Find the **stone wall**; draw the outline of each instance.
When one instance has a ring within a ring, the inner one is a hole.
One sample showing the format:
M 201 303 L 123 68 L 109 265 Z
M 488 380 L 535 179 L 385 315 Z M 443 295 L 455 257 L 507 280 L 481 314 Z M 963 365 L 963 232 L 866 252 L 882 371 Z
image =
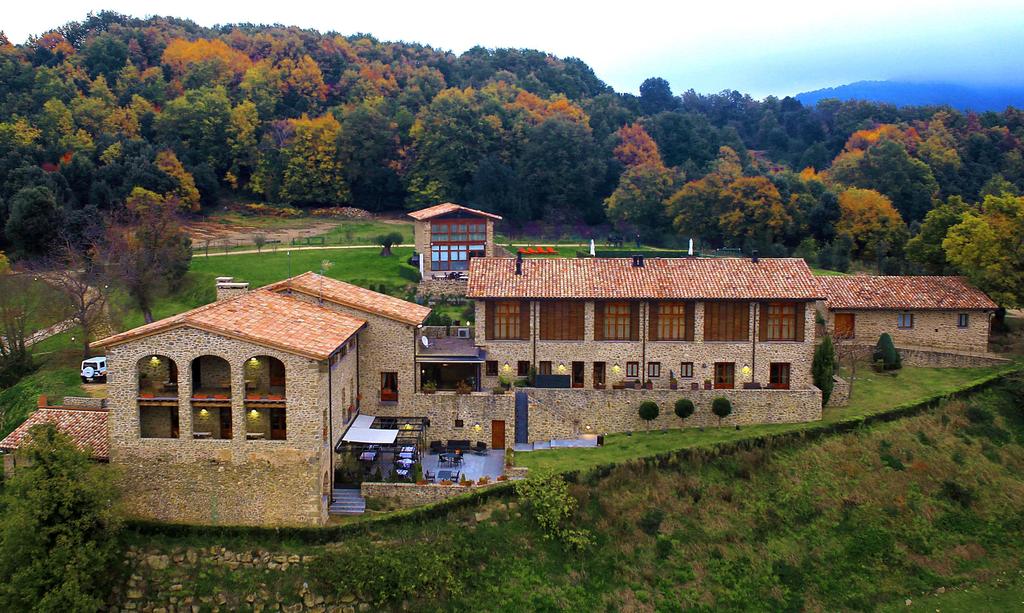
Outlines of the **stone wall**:
M 963 367 L 987 367 L 1008 364 L 1011 360 L 991 354 L 974 354 L 965 352 L 932 350 L 904 347 L 898 348 L 903 364 L 910 366 L 952 368 Z
M 735 362 L 737 387 L 744 382 L 755 381 L 768 385 L 771 362 L 787 362 L 791 364 L 791 386 L 795 388 L 810 386 L 812 382 L 811 365 L 814 347 L 814 308 L 809 303 L 805 311 L 805 342 L 733 342 L 705 341 L 703 337 L 704 305 L 700 302 L 695 304 L 694 341 L 649 341 L 648 305 L 643 303 L 640 314 L 640 341 L 600 341 L 594 339 L 594 302 L 587 301 L 585 308 L 584 341 L 546 341 L 538 339 L 539 323 L 539 307 L 537 301 L 531 302 L 531 340 L 500 341 L 484 339 L 486 327 L 485 301 L 476 301 L 475 325 L 481 332 L 475 340 L 487 350 L 487 359 L 499 361 L 501 373 L 505 364 L 509 364 L 509 376 L 515 375 L 517 361 L 527 361 L 536 366 L 542 361 L 551 361 L 553 374 L 570 374 L 573 360 L 584 362 L 584 388 L 593 388 L 593 362 L 605 362 L 607 388 L 623 382 L 647 379 L 647 365 L 651 362 L 661 363 L 660 376 L 651 378 L 654 388 L 669 388 L 670 371 L 674 372 L 679 380 L 679 388 L 688 387 L 694 382 L 700 384 L 713 377 L 715 362 Z M 748 335 L 756 337 L 758 310 L 752 302 Z M 637 362 L 640 366 L 640 377 L 626 379 L 626 362 Z M 693 379 L 680 378 L 682 362 L 693 362 Z M 498 377 L 482 377 L 482 387 L 487 388 L 498 385 Z M 751 369 L 750 376 L 744 376 L 742 372 L 744 365 Z
M 424 298 L 434 296 L 465 296 L 468 288 L 468 280 L 464 279 L 433 279 L 428 276 L 419 282 L 416 293 L 417 297 Z
M 945 310 L 923 311 L 865 310 L 828 309 L 826 313 L 826 325 L 828 332 L 835 334 L 835 313 L 853 313 L 855 317 L 854 336 L 850 341 L 857 344 L 875 346 L 881 333 L 889 333 L 897 347 L 919 347 L 973 353 L 985 353 L 988 348 L 990 324 L 990 314 L 985 311 L 963 311 Z M 913 313 L 914 324 L 912 329 L 897 329 L 897 319 L 899 313 Z M 968 313 L 968 326 L 962 329 L 957 326 L 960 313 Z
M 431 267 L 431 251 L 430 247 L 431 237 L 431 220 L 414 221 L 414 249 L 420 256 L 423 263 L 423 274 L 425 280 L 429 280 L 433 271 Z M 489 218 L 481 218 L 486 224 L 485 256 L 490 257 L 507 253 L 494 245 L 494 220 Z M 463 287 L 461 295 L 465 295 L 465 288 Z M 472 215 L 467 214 L 465 218 L 470 219 Z M 441 293 L 434 293 L 434 295 L 441 295 Z
M 326 363 L 194 329 L 179 328 L 111 347 L 106 351 L 111 370 L 108 380 L 111 463 L 119 465 L 127 511 L 135 516 L 174 522 L 263 525 L 306 525 L 323 523 L 327 516 L 323 493 L 323 475 L 329 471 L 329 454 L 324 452 L 327 370 Z M 233 438 L 226 440 L 194 439 L 192 433 L 202 426 L 194 423 L 190 397 L 192 385 L 190 368 L 179 368 L 178 405 L 180 438 L 174 439 L 140 438 L 140 409 L 136 402 L 139 359 L 155 354 L 164 355 L 185 366 L 202 354 L 222 357 L 230 364 L 231 401 Z M 280 359 L 286 368 L 287 440 L 246 440 L 245 361 L 256 355 L 266 355 Z
M 102 409 L 107 407 L 107 399 L 103 398 L 64 396 L 62 406 L 69 408 L 94 409 Z
M 431 420 L 425 436 L 429 440 L 469 440 L 473 442 L 483 442 L 492 447 L 492 427 L 495 421 L 503 421 L 505 426 L 505 447 L 512 447 L 515 440 L 515 400 L 513 392 L 497 395 L 487 392 L 477 392 L 466 394 L 439 391 L 433 394 L 417 393 L 411 396 L 411 402 L 400 409 L 396 407 L 380 407 L 379 411 L 371 414 L 382 416 L 423 416 Z M 461 420 L 462 426 L 456 425 Z M 412 411 L 403 413 L 399 411 Z
M 732 414 L 721 421 L 721 426 L 808 422 L 822 419 L 821 391 L 813 386 L 805 389 L 787 390 L 603 390 L 527 389 L 530 399 L 528 429 L 530 442 L 576 438 L 583 434 L 599 434 L 662 428 L 719 426 L 719 420 L 711 411 L 712 398 L 721 396 L 730 399 L 733 409 Z M 674 414 L 674 402 L 681 397 L 692 399 L 696 409 L 693 415 L 683 422 Z M 659 417 L 651 422 L 642 421 L 637 413 L 640 402 L 652 400 L 660 407 Z
M 360 487 L 361 495 L 366 498 L 386 499 L 394 503 L 401 508 L 410 508 L 436 502 L 494 485 L 499 482 L 495 481 L 485 485 L 475 485 L 471 486 L 455 485 L 397 483 L 363 482 Z
M 828 407 L 842 407 L 848 404 L 850 396 L 850 385 L 848 381 L 838 376 L 833 376 L 833 389 L 827 404 Z

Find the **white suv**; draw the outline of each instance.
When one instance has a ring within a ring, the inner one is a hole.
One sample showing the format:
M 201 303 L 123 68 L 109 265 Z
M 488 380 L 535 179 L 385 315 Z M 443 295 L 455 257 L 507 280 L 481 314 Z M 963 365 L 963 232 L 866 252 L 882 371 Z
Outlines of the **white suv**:
M 81 362 L 81 379 L 83 383 L 106 382 L 107 374 L 108 370 L 106 357 L 95 357 Z

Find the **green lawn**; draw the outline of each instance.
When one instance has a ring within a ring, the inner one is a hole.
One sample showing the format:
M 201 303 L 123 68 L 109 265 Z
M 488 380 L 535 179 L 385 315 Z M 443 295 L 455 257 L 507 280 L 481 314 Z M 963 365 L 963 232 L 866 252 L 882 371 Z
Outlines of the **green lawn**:
M 902 611 L 910 613 L 930 613 L 938 610 L 944 613 L 992 613 L 1024 610 L 1024 577 L 1018 576 L 1010 582 L 990 585 L 975 585 L 962 589 L 948 590 L 941 594 L 932 594 L 920 597 L 911 597 L 912 605 L 907 607 L 905 600 L 882 608 L 881 610 L 887 613 Z
M 4 437 L 24 421 L 31 412 L 36 408 L 39 395 L 44 394 L 48 396 L 50 402 L 59 404 L 64 396 L 83 396 L 79 372 L 76 367 L 62 367 L 50 369 L 46 367 L 24 378 L 13 386 L 0 391 L 0 438 Z
M 343 220 L 338 222 L 337 226 L 329 232 L 323 235 L 327 244 L 332 245 L 358 245 L 375 244 L 377 235 L 399 232 L 403 235 L 402 244 L 413 244 L 413 222 L 387 222 L 374 220 L 370 221 L 354 220 Z
M 821 276 L 844 276 L 847 274 L 839 271 L 817 268 L 812 267 L 811 270 L 814 275 Z
M 617 433 L 606 436 L 604 446 L 597 448 L 573 448 L 516 453 L 515 465 L 542 470 L 567 471 L 626 461 L 636 458 L 689 447 L 710 447 L 716 444 L 764 435 L 806 429 L 821 424 L 874 414 L 902 404 L 953 391 L 971 381 L 980 379 L 999 371 L 1005 367 L 977 368 L 927 368 L 905 367 L 896 375 L 878 374 L 865 367 L 858 370 L 858 379 L 854 385 L 852 399 L 848 406 L 825 409 L 822 422 L 746 426 L 739 430 L 730 427 L 701 429 L 695 428 L 662 430 L 647 432 Z

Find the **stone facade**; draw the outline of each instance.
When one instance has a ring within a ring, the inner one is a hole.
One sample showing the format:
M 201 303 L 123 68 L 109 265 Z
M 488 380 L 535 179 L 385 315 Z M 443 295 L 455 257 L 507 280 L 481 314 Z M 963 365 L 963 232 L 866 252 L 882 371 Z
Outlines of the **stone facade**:
M 827 405 L 829 407 L 842 407 L 848 404 L 850 396 L 850 385 L 848 381 L 838 376 L 833 376 L 834 386 Z
M 429 276 L 422 279 L 418 284 L 416 295 L 421 298 L 435 296 L 465 296 L 467 291 L 468 281 L 464 279 L 431 279 Z
M 972 353 L 985 353 L 988 349 L 990 325 L 990 312 L 984 311 L 927 310 L 908 311 L 886 310 L 863 310 L 829 309 L 826 302 L 826 328 L 829 334 L 835 334 L 835 313 L 854 314 L 854 336 L 848 341 L 858 345 L 875 346 L 881 333 L 889 333 L 897 347 L 948 350 Z M 897 328 L 897 320 L 900 313 L 913 313 L 913 327 L 909 329 Z M 968 324 L 965 328 L 957 326 L 959 314 L 968 314 Z
M 424 280 L 429 280 L 433 272 L 431 265 L 431 219 L 414 221 L 414 241 L 416 253 L 420 255 Z M 469 219 L 486 222 L 485 256 L 489 257 L 496 255 L 494 240 L 494 220 L 487 217 L 476 216 L 468 213 L 455 213 L 442 217 L 446 219 Z M 438 285 L 437 290 L 443 290 L 450 286 Z M 465 294 L 465 287 L 463 286 L 460 296 Z M 440 292 L 433 295 L 441 295 L 446 292 Z M 450 289 L 458 289 L 453 285 Z
M 345 376 L 354 377 L 356 351 L 338 358 L 332 369 L 327 363 L 187 327 L 171 330 L 108 347 L 111 463 L 119 466 L 127 509 L 134 516 L 186 523 L 247 524 L 248 525 L 318 525 L 326 520 L 331 468 L 328 440 L 328 412 L 345 413 L 328 398 L 328 388 L 346 388 L 340 382 Z M 246 403 L 246 362 L 255 355 L 278 358 L 285 366 L 286 440 L 248 439 L 247 433 L 267 432 L 254 406 Z M 141 406 L 138 398 L 139 373 L 156 354 L 177 362 L 178 438 L 143 438 L 141 426 L 148 419 L 160 421 L 149 413 L 175 409 Z M 203 422 L 208 416 L 192 410 L 192 360 L 207 355 L 222 358 L 229 368 L 222 374 L 230 384 L 231 439 L 197 439 L 192 434 L 202 428 L 219 434 L 219 419 L 215 425 Z M 336 371 L 339 385 L 327 383 Z
M 608 388 L 631 381 L 648 379 L 647 364 L 653 362 L 660 363 L 660 377 L 649 377 L 655 388 L 669 388 L 670 370 L 676 374 L 680 388 L 689 388 L 694 381 L 703 387 L 704 381 L 713 379 L 714 362 L 734 362 L 736 371 L 736 387 L 753 380 L 767 386 L 771 362 L 790 362 L 790 386 L 795 389 L 812 386 L 812 378 L 810 370 L 814 347 L 814 310 L 809 303 L 804 312 L 806 336 L 803 342 L 748 341 L 744 342 L 705 341 L 703 337 L 704 303 L 695 303 L 694 341 L 651 341 L 649 335 L 649 305 L 645 302 L 640 307 L 640 341 L 600 341 L 594 339 L 594 302 L 588 301 L 585 306 L 584 340 L 580 341 L 547 341 L 539 339 L 539 303 L 533 300 L 530 304 L 531 311 L 530 340 L 490 340 L 477 333 L 477 343 L 487 351 L 487 360 L 498 360 L 500 373 L 515 379 L 519 360 L 539 368 L 540 361 L 551 361 L 553 374 L 570 374 L 573 361 L 584 362 L 583 388 L 593 389 L 593 364 L 600 361 L 606 363 L 606 384 Z M 478 331 L 487 330 L 485 302 L 479 299 L 476 303 L 475 324 Z M 750 338 L 756 338 L 758 306 L 751 302 L 748 333 Z M 641 376 L 626 378 L 627 362 L 638 362 Z M 681 378 L 681 362 L 692 362 L 693 378 Z M 483 377 L 483 388 L 497 386 L 498 377 Z M 750 375 L 743 376 L 743 367 L 750 368 Z

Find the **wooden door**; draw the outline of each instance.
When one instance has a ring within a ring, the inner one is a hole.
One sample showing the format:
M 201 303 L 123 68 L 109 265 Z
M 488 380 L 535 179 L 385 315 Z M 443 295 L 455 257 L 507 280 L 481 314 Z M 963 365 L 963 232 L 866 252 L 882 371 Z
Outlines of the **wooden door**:
M 270 408 L 270 418 L 271 440 L 286 440 L 287 436 L 286 431 L 286 409 L 282 408 Z
M 834 334 L 836 338 L 847 339 L 854 338 L 855 332 L 855 313 L 836 313 L 834 316 Z
M 220 408 L 220 439 L 232 439 L 232 412 L 231 408 Z
M 283 363 L 276 359 L 270 359 L 269 366 L 269 375 L 270 385 L 276 387 L 285 387 L 285 368 Z
M 505 449 L 505 420 L 492 420 L 491 429 L 492 438 L 491 445 L 492 449 Z
M 572 364 L 572 379 L 571 383 L 573 388 L 582 388 L 584 385 L 584 376 L 585 364 L 584 362 L 574 361 Z

